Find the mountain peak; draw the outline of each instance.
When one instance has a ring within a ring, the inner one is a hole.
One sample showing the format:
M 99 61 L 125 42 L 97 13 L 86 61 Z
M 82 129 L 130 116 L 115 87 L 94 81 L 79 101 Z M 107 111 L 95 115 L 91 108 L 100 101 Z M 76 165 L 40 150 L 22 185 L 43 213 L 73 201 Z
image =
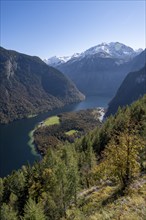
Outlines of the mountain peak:
M 78 59 L 81 59 L 87 56 L 88 57 L 95 55 L 102 58 L 110 58 L 119 59 L 120 63 L 119 61 L 120 64 L 122 59 L 122 62 L 126 62 L 130 60 L 143 51 L 141 48 L 137 50 L 135 50 L 132 48 L 122 43 L 118 42 L 109 42 L 111 43 L 102 42 L 102 43 L 92 47 L 88 49 L 81 53 L 76 53 L 71 56 L 54 57 L 44 60 L 48 65 L 54 66 L 54 67 L 67 62 L 70 61 L 70 62 L 73 61 L 73 62 Z
M 96 46 L 92 47 L 84 52 L 85 55 L 91 55 L 98 54 L 102 52 L 102 53 L 106 53 L 105 55 L 105 59 L 108 55 L 108 57 L 115 58 L 119 58 L 124 60 L 128 58 L 133 58 L 136 54 L 137 56 L 137 52 L 136 52 L 130 47 L 118 42 L 114 42 L 106 43 L 104 42 Z

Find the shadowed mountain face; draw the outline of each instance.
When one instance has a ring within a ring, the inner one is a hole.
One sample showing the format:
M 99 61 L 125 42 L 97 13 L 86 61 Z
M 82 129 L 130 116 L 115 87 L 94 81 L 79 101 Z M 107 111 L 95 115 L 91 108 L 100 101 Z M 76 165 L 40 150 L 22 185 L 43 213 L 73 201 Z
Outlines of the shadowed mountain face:
M 56 67 L 69 77 L 84 94 L 89 95 L 95 95 L 100 94 L 113 96 L 118 88 L 120 84 L 126 75 L 130 68 L 130 67 L 129 63 L 120 65 L 116 63 L 117 61 L 116 59 L 110 58 L 102 58 L 97 56 L 99 55 L 94 55 L 91 57 L 85 57 L 78 61 L 78 60 L 74 62 L 68 62 Z
M 131 67 L 132 65 L 131 70 L 130 72 L 137 71 L 141 69 L 143 66 L 144 68 L 144 66 L 146 62 L 146 48 L 145 50 L 138 55 L 139 56 L 134 57 L 134 58 L 131 63 L 132 64 Z
M 112 114 L 116 113 L 116 110 L 117 112 L 119 106 L 121 107 L 130 104 L 145 94 L 146 94 L 146 64 L 143 68 L 138 71 L 129 73 L 118 90 L 116 95 L 113 99 L 109 104 L 109 106 L 108 110 L 106 114 L 106 117 Z
M 75 85 L 60 72 L 54 68 L 47 65 L 39 58 L 26 55 L 13 51 L 7 50 L 1 47 L 0 48 L 0 123 L 7 123 L 11 121 L 25 117 L 29 115 L 41 112 L 50 110 L 54 108 L 60 107 L 66 104 L 77 102 L 85 98 L 78 90 Z
M 96 47 L 91 48 L 83 53 L 77 56 L 73 57 L 67 61 L 61 64 L 57 62 L 56 67 L 66 75 L 75 83 L 79 90 L 88 96 L 89 95 L 104 94 L 113 97 L 119 87 L 126 76 L 131 70 L 133 71 L 143 67 L 144 65 L 143 55 L 139 55 L 131 48 L 119 43 L 111 43 L 110 47 L 106 44 L 99 45 Z

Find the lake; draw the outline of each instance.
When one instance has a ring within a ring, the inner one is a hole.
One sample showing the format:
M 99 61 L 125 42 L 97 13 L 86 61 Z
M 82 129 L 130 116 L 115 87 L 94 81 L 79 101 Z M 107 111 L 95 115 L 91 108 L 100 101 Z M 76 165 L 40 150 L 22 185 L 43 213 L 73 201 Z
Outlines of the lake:
M 28 144 L 29 138 L 29 132 L 34 129 L 35 126 L 41 121 L 50 116 L 58 114 L 63 112 L 78 111 L 78 110 L 91 108 L 98 107 L 104 107 L 106 108 L 111 98 L 102 96 L 91 96 L 93 97 L 88 97 L 83 101 L 79 103 L 72 104 L 59 109 L 47 112 L 39 115 L 33 118 L 24 119 L 13 122 L 7 125 L 0 125 L 0 175 L 1 177 L 5 176 L 9 174 L 14 170 L 21 168 L 21 166 L 28 163 L 31 164 L 36 160 L 40 159 L 39 155 L 33 153 L 33 151 Z

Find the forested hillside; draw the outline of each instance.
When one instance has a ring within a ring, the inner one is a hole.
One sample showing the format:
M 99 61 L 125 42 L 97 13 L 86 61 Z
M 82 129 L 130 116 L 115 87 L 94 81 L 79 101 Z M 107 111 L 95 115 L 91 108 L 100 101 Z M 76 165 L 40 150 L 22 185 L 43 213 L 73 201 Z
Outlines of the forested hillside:
M 68 79 L 59 71 L 52 67 L 50 67 L 43 62 L 39 57 L 22 54 L 15 51 L 5 49 L 0 46 L 0 123 L 7 123 L 17 119 L 19 119 L 33 115 L 42 112 L 51 110 L 54 108 L 58 108 L 63 106 L 63 105 L 75 102 L 78 102 L 84 99 L 84 97 L 78 90 L 74 84 Z
M 146 182 L 145 173 L 146 157 L 145 159 L 146 145 L 146 95 L 130 106 L 119 110 L 114 117 L 110 117 L 100 128 L 96 128 L 83 138 L 78 140 L 73 144 L 68 143 L 61 145 L 54 149 L 49 149 L 41 162 L 35 163 L 32 167 L 28 165 L 23 167 L 19 171 L 15 171 L 10 175 L 0 180 L 1 220 L 26 220 L 30 219 L 39 220 L 61 220 L 96 220 L 105 219 L 141 220 L 146 218 L 145 199 Z
M 69 112 L 63 113 L 53 117 L 49 118 L 42 122 L 32 131 L 33 133 L 33 143 L 40 154 L 44 155 L 48 148 L 56 148 L 57 145 L 63 144 L 67 141 L 71 143 L 72 143 L 78 138 L 88 133 L 95 128 L 95 127 L 100 126 L 101 122 L 99 119 L 101 115 L 100 116 L 100 112 L 98 108 L 94 109 L 82 110 L 75 112 Z
M 146 63 L 145 66 L 139 70 L 134 72 L 130 72 L 125 79 L 119 88 L 115 96 L 109 104 L 108 110 L 106 113 L 106 117 L 110 115 L 110 114 L 114 114 L 118 109 L 119 105 L 120 107 L 128 105 L 135 101 L 139 98 L 146 94 Z

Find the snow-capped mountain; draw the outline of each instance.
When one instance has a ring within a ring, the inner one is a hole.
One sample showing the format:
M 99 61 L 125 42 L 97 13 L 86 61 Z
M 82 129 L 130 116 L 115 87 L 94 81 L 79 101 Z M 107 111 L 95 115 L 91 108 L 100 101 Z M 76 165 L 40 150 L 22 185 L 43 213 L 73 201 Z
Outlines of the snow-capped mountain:
M 71 57 L 70 56 L 66 56 L 60 57 L 54 56 L 48 59 L 46 59 L 43 61 L 49 65 L 54 66 L 55 66 L 59 65 L 68 61 Z
M 59 65 L 65 63 L 70 60 L 78 57 L 79 56 L 81 55 L 78 53 L 76 53 L 71 56 L 64 56 L 60 57 L 54 56 L 48 59 L 45 59 L 44 62 L 49 65 L 54 67 Z
M 130 47 L 118 42 L 113 42 L 109 43 L 102 43 L 96 46 L 92 47 L 81 53 L 77 53 L 71 56 L 57 57 L 57 56 L 49 58 L 44 60 L 47 64 L 55 67 L 67 62 L 73 62 L 77 60 L 80 60 L 85 57 L 90 57 L 96 55 L 97 57 L 106 58 L 112 58 L 117 59 L 119 60 L 119 64 L 125 62 L 126 62 L 132 59 L 143 51 L 142 49 L 135 50 Z
M 103 43 L 96 46 L 92 47 L 91 48 L 87 50 L 83 53 L 81 54 L 85 56 L 85 55 L 90 56 L 96 54 L 102 54 L 102 57 L 108 58 L 106 57 L 112 58 L 116 58 L 122 59 L 127 61 L 128 57 L 130 59 L 142 52 L 142 49 L 134 50 L 130 47 L 118 42 L 112 42 L 110 43 Z

